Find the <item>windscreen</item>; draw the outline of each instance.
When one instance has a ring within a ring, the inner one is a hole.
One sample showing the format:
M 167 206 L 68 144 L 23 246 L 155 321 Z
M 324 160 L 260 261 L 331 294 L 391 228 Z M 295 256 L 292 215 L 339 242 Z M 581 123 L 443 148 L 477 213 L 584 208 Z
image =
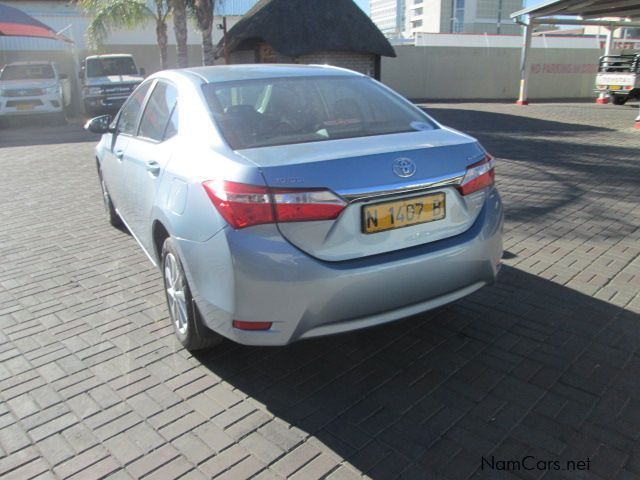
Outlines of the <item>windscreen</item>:
M 429 118 L 404 100 L 394 95 L 370 79 L 363 77 L 323 77 L 318 76 L 268 79 L 255 79 L 232 82 L 215 83 L 203 85 L 203 92 L 215 120 L 232 149 L 240 149 L 397 133 L 436 128 Z
M 116 58 L 87 59 L 86 66 L 87 77 L 96 77 L 116 75 L 136 75 L 138 72 L 135 63 L 131 57 L 120 57 Z
M 51 79 L 55 78 L 55 74 L 51 65 L 47 64 L 40 65 L 9 65 L 5 66 L 0 75 L 0 80 L 24 80 L 47 79 Z

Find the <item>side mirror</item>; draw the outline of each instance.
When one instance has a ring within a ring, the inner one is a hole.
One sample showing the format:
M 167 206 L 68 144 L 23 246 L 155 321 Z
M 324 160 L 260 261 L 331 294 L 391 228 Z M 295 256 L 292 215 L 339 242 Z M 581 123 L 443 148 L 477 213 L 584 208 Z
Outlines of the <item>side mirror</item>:
M 146 76 L 146 72 L 145 68 L 141 67 L 143 68 L 139 68 L 139 72 L 141 76 L 145 77 Z
M 113 131 L 110 126 L 112 119 L 111 115 L 103 115 L 101 116 L 95 117 L 87 121 L 85 125 L 84 124 L 84 129 L 93 133 L 102 134 L 108 133 Z
M 70 77 L 66 74 L 59 74 L 59 78 L 63 80 L 65 80 L 69 78 Z

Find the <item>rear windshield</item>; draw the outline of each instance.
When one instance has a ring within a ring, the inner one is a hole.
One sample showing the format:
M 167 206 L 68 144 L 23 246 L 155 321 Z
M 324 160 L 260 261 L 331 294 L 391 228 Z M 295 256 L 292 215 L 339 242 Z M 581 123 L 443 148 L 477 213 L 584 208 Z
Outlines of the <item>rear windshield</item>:
M 9 65 L 5 66 L 0 75 L 0 80 L 21 80 L 44 79 L 51 79 L 55 78 L 55 74 L 51 65 L 47 64 L 41 65 Z
M 232 149 L 238 149 L 349 138 L 433 129 L 435 126 L 428 117 L 402 99 L 395 96 L 370 79 L 363 77 L 294 77 L 296 78 L 257 79 L 202 85 L 204 94 L 214 118 Z
M 115 75 L 134 75 L 138 73 L 135 63 L 131 57 L 120 57 L 116 58 L 89 59 L 86 62 L 86 71 L 87 77 L 97 77 Z

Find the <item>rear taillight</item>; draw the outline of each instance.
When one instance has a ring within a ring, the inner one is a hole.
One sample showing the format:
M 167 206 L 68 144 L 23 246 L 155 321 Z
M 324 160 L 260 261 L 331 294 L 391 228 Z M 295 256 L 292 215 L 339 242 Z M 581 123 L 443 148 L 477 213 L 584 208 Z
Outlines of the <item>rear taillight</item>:
M 494 184 L 495 176 L 495 159 L 487 153 L 484 159 L 467 167 L 465 175 L 461 183 L 457 188 L 461 195 L 467 195 L 474 192 Z
M 347 205 L 342 199 L 328 190 L 316 189 L 309 190 L 293 189 L 270 189 L 264 187 L 225 181 L 207 181 L 203 183 L 204 189 L 216 208 L 226 221 L 235 229 L 239 229 L 254 225 L 278 222 L 291 222 L 335 219 Z
M 233 320 L 232 324 L 234 328 L 247 331 L 263 331 L 268 330 L 272 327 L 272 322 L 252 322 L 236 320 Z
M 244 228 L 248 226 L 274 222 L 274 215 L 269 193 L 265 187 L 256 186 L 224 181 L 207 181 L 202 184 L 206 192 L 216 208 L 229 225 L 236 229 Z

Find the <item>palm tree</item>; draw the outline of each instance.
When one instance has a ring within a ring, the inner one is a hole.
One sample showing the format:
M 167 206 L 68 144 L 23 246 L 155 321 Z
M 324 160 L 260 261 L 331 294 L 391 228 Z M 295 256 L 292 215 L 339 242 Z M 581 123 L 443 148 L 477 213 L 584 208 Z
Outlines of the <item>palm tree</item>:
M 167 59 L 168 41 L 166 20 L 171 10 L 170 0 L 155 0 L 148 2 L 144 0 L 79 0 L 80 7 L 94 16 L 87 30 L 87 37 L 94 46 L 101 46 L 113 28 L 134 28 L 145 23 L 152 18 L 155 22 L 157 42 L 159 47 L 162 70 L 168 67 Z
M 188 66 L 187 31 L 186 0 L 171 0 L 171 5 L 173 13 L 173 20 L 177 46 L 177 61 L 178 67 L 183 68 Z
M 215 51 L 212 40 L 213 20 L 213 13 L 215 4 L 215 0 L 189 0 L 197 21 L 197 25 L 202 35 L 202 53 L 203 65 L 213 65 L 215 61 Z

